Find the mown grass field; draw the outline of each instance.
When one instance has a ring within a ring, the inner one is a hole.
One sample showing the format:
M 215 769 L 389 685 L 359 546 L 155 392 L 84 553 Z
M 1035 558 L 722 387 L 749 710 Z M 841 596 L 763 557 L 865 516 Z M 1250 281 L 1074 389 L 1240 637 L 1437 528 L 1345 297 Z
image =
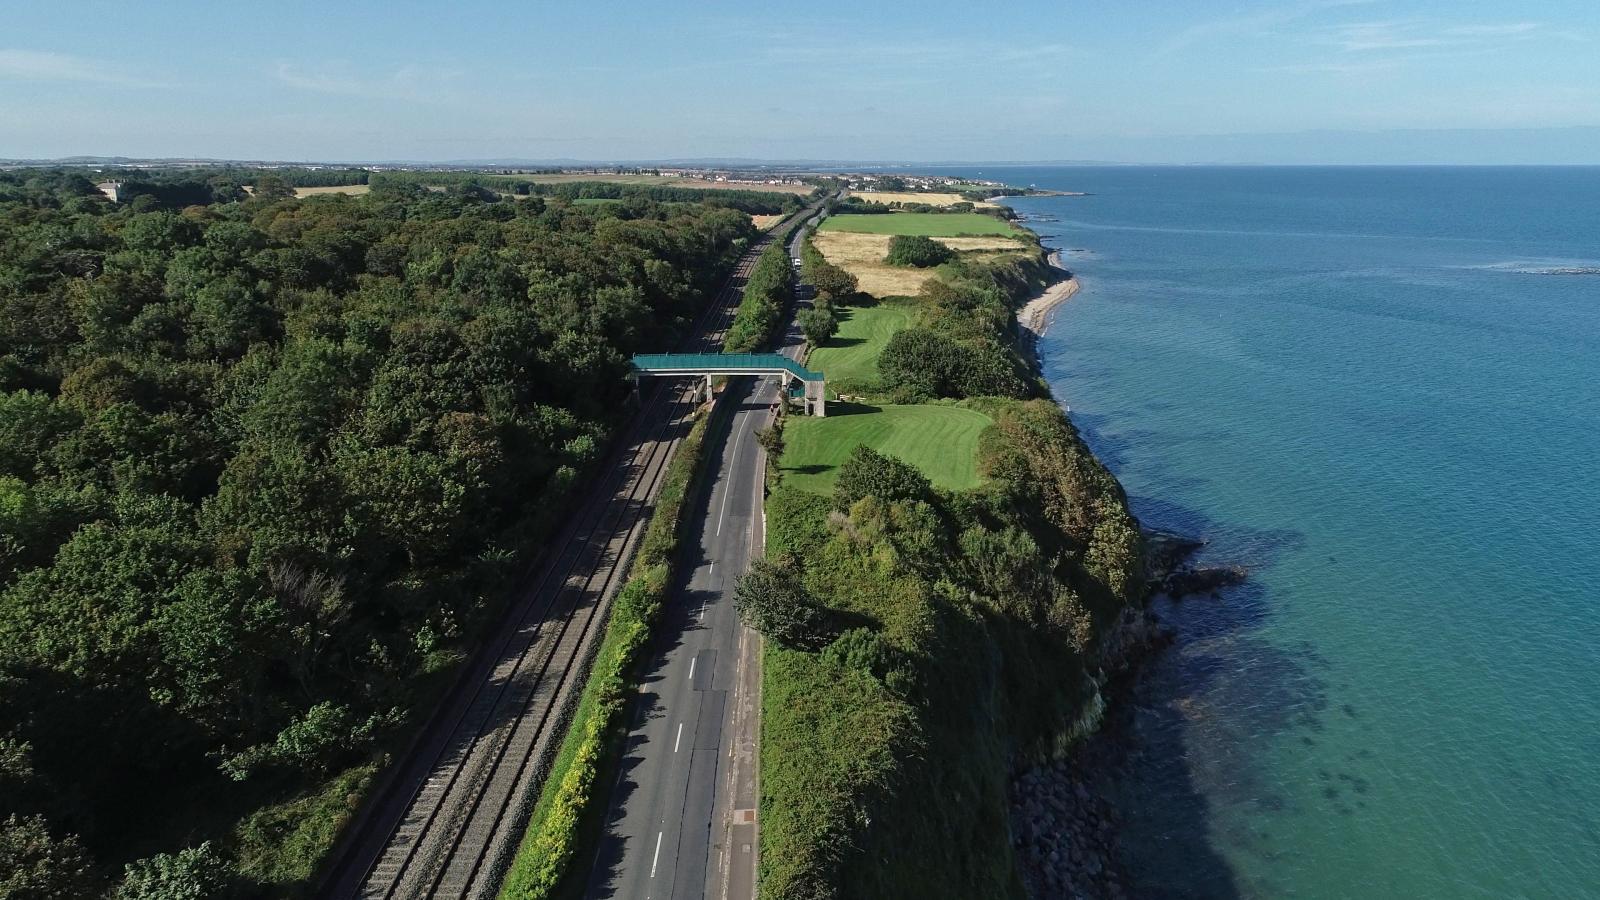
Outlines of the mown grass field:
M 881 303 L 876 305 L 847 307 L 838 309 L 839 332 L 825 344 L 813 350 L 808 360 L 808 366 L 825 374 L 830 383 L 845 382 L 863 383 L 877 381 L 877 360 L 889 339 L 894 333 L 912 325 L 914 308 L 902 303 Z
M 913 235 L 933 237 L 952 237 L 962 235 L 1008 235 L 1018 233 L 1012 225 L 995 217 L 979 213 L 916 213 L 897 212 L 886 214 L 843 214 L 831 216 L 823 221 L 819 230 L 894 235 Z
M 862 445 L 910 463 L 926 475 L 935 486 L 958 491 L 980 485 L 976 464 L 979 435 L 994 423 L 987 415 L 962 407 L 929 404 L 872 406 L 830 402 L 827 417 L 790 416 L 784 428 L 784 450 L 780 463 L 784 484 L 813 493 L 831 494 L 838 468 L 855 448 Z

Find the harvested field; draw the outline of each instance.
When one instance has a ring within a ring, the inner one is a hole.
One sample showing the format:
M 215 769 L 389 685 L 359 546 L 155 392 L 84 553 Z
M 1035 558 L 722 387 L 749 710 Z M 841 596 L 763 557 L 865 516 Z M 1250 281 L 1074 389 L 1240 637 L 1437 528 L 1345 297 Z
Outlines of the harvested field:
M 850 196 L 856 196 L 865 201 L 887 204 L 894 203 L 922 203 L 937 206 L 949 206 L 961 202 L 967 202 L 958 193 L 908 192 L 870 192 L 852 191 Z M 998 204 L 988 201 L 975 201 L 974 207 L 993 207 Z
M 1000 236 L 990 237 L 935 237 L 938 242 L 958 252 L 979 251 L 993 251 L 1006 250 L 1019 251 L 1023 249 L 1023 244 L 1018 240 Z
M 930 270 L 891 266 L 883 262 L 892 236 L 885 234 L 869 234 L 838 231 L 819 231 L 812 240 L 824 257 L 857 277 L 862 291 L 875 297 L 914 296 L 932 275 Z M 1023 244 L 1003 236 L 965 238 L 934 238 L 957 252 L 979 254 L 986 258 L 1003 255 L 1003 251 L 1022 251 Z
M 783 220 L 785 216 L 781 214 L 773 215 L 752 215 L 751 217 L 755 227 L 763 231 L 769 229 Z
M 861 291 L 877 297 L 913 296 L 920 292 L 922 285 L 933 276 L 926 270 L 889 266 L 884 261 L 890 239 L 889 235 L 856 233 L 833 231 L 819 231 L 813 238 L 814 245 L 828 261 L 843 268 L 857 277 Z
M 537 183 L 553 184 L 587 182 L 659 186 L 716 190 L 743 190 L 806 195 L 812 192 L 813 187 L 806 185 L 735 181 L 720 182 L 707 179 L 662 175 L 630 175 L 574 173 L 561 174 L 497 176 Z
M 936 237 L 967 235 L 1009 235 L 1018 233 L 1016 228 L 1007 222 L 992 216 L 974 212 L 928 213 L 895 212 L 887 214 L 840 214 L 825 219 L 819 228 L 823 231 L 844 231 L 892 235 L 914 235 Z
M 295 194 L 297 198 L 328 194 L 364 195 L 370 191 L 370 185 L 364 184 L 351 185 L 302 187 L 295 188 Z

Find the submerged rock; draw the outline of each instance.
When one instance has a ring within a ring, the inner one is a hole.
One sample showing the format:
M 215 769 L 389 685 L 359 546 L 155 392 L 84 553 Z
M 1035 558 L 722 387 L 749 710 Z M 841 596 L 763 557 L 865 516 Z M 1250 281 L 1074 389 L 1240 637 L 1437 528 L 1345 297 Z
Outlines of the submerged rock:
M 1180 567 L 1191 556 L 1205 545 L 1204 541 L 1170 532 L 1146 529 L 1143 535 L 1145 550 L 1145 563 L 1146 577 L 1152 582 L 1158 582 Z
M 1247 578 L 1248 570 L 1238 566 L 1216 567 L 1182 567 L 1167 574 L 1159 584 L 1158 589 L 1176 600 L 1192 594 L 1211 594 L 1222 588 L 1242 583 Z

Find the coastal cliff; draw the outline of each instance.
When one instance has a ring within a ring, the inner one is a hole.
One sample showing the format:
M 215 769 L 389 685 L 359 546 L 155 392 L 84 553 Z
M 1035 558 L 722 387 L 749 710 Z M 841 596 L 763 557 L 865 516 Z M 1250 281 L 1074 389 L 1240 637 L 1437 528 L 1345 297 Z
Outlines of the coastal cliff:
M 988 420 L 976 452 L 977 487 L 943 490 L 912 465 L 862 446 L 839 466 L 832 491 L 806 490 L 803 466 L 781 471 L 768 505 L 768 559 L 759 570 L 766 600 L 781 593 L 800 611 L 781 634 L 768 629 L 763 706 L 761 896 L 771 898 L 1046 897 L 1025 833 L 1014 826 L 1012 772 L 1031 764 L 1053 765 L 1097 726 L 1105 704 L 1102 689 L 1110 657 L 1122 653 L 1147 593 L 1141 537 L 1119 484 L 1086 446 L 1040 377 L 1026 329 L 1015 324 L 1018 309 L 1061 278 L 1029 233 L 1028 252 L 1003 259 L 953 264 L 917 299 L 924 324 L 898 333 L 879 362 L 881 398 L 901 406 L 860 406 L 864 410 L 909 409 L 905 402 L 977 412 Z M 946 348 L 958 371 L 947 378 L 920 381 L 897 373 L 896 341 L 917 347 Z M 1006 396 L 965 391 L 967 385 L 1010 385 Z M 775 450 L 803 435 L 780 432 L 767 440 Z M 1014 380 L 994 375 L 1000 358 L 1017 371 Z M 987 379 L 958 370 L 981 365 Z

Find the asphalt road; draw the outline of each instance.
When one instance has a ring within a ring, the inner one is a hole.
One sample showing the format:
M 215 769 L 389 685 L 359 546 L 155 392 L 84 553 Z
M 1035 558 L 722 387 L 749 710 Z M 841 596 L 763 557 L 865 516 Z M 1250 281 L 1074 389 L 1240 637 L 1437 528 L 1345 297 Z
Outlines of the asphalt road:
M 735 582 L 764 547 L 763 496 L 764 453 L 754 433 L 769 424 L 780 389 L 774 379 L 731 378 L 718 404 L 719 427 L 708 436 L 704 486 L 687 521 L 699 523 L 684 539 L 692 549 L 652 648 L 652 657 L 631 711 L 630 731 L 606 813 L 606 828 L 590 872 L 587 897 L 626 900 L 751 900 L 756 888 L 760 656 L 758 635 L 741 625 L 732 599 Z M 795 358 L 803 341 L 792 319 L 779 349 Z M 790 257 L 798 257 L 803 228 L 790 244 Z

